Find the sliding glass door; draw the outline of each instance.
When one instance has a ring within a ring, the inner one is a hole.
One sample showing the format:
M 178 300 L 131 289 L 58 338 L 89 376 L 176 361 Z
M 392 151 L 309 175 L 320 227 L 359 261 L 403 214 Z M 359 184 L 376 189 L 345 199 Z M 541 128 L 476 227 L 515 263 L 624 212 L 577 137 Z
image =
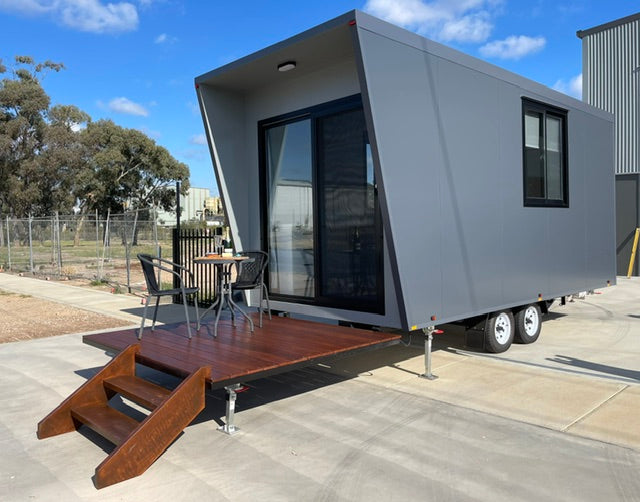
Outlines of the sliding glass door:
M 295 299 L 303 302 L 340 308 L 382 312 L 383 306 L 381 247 L 382 237 L 373 167 L 363 110 L 359 99 L 352 98 L 302 111 L 290 116 L 280 117 L 261 123 L 261 129 L 264 189 L 265 233 L 270 255 L 269 285 L 272 296 Z
M 268 245 L 270 254 L 269 283 L 271 294 L 307 297 L 314 297 L 314 227 L 311 122 L 308 118 L 286 124 L 276 125 L 265 130 L 266 157 L 268 169 Z

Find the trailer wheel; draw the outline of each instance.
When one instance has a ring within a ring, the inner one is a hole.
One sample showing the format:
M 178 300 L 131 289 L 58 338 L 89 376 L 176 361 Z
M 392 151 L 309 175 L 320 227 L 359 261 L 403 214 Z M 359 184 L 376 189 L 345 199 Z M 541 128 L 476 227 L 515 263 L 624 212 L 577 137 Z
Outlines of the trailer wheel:
M 517 343 L 529 344 L 535 342 L 539 337 L 541 330 L 541 308 L 536 304 L 531 304 L 519 310 L 515 314 L 515 339 Z
M 514 316 L 510 310 L 504 310 L 490 314 L 485 326 L 485 347 L 488 352 L 497 353 L 505 352 L 511 345 L 514 339 L 515 327 Z

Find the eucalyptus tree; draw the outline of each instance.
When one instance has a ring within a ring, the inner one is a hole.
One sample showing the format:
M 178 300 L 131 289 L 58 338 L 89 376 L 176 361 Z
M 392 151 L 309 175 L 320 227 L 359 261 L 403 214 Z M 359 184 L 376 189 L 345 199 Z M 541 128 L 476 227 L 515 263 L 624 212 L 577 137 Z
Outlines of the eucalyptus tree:
M 96 210 L 105 215 L 108 209 L 115 213 L 127 210 L 142 210 L 154 207 L 170 210 L 175 206 L 175 182 L 180 181 L 185 192 L 188 188 L 189 169 L 186 164 L 178 161 L 164 148 L 140 131 L 121 127 L 110 120 L 100 120 L 88 123 L 83 133 L 83 140 L 88 167 L 81 175 L 81 188 L 77 193 L 81 209 L 86 210 Z
M 82 189 L 81 182 L 84 172 L 88 168 L 86 147 L 82 139 L 81 131 L 91 120 L 88 114 L 72 105 L 58 105 L 51 108 L 48 115 L 49 123 L 45 130 L 44 147 L 38 156 L 39 184 L 39 198 L 37 202 L 38 212 L 42 214 L 51 214 L 56 211 L 65 214 L 71 214 L 76 203 L 76 194 Z
M 189 170 L 186 164 L 178 161 L 164 148 L 140 131 L 121 127 L 110 120 L 100 120 L 88 123 L 82 134 L 87 167 L 79 172 L 77 197 L 81 214 L 80 227 L 87 214 L 97 212 L 104 216 L 109 212 L 116 213 L 135 210 L 142 212 L 141 217 L 146 219 L 150 208 L 173 209 L 176 201 L 175 186 L 177 181 L 181 182 L 183 194 L 187 192 L 189 185 Z
M 43 74 L 48 71 L 59 71 L 65 67 L 61 64 L 48 61 L 36 64 L 30 56 L 16 56 L 14 65 L 9 76 L 0 80 L 0 212 L 21 217 L 39 211 L 39 206 L 42 196 L 40 155 L 46 148 L 46 140 L 50 99 L 39 82 Z M 0 74 L 7 74 L 7 68 L 0 59 Z

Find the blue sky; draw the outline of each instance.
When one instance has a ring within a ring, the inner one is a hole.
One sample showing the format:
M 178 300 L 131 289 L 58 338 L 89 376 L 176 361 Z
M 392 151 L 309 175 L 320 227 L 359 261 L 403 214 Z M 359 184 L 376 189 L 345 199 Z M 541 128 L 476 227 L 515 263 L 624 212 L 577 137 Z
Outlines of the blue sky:
M 142 130 L 190 167 L 192 186 L 209 188 L 216 194 L 215 182 L 192 81 L 196 76 L 300 32 L 353 9 L 360 9 L 467 53 L 580 98 L 581 66 L 581 43 L 575 32 L 639 12 L 640 4 L 629 0 L 362 0 L 282 1 L 250 0 L 231 2 L 208 0 L 0 0 L 0 57 L 9 69 L 15 55 L 30 55 L 38 61 L 50 60 L 64 63 L 66 70 L 46 75 L 42 84 L 55 104 L 74 104 L 96 119 L 109 118 L 122 126 Z

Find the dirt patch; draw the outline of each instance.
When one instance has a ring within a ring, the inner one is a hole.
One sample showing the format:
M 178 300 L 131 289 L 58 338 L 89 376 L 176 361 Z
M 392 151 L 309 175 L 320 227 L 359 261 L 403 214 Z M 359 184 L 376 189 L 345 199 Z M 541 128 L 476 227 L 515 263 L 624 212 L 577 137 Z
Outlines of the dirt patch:
M 0 291 L 0 343 L 17 341 L 103 329 L 114 328 L 130 325 L 130 322 L 62 304 L 48 301 L 28 296 L 4 292 Z

